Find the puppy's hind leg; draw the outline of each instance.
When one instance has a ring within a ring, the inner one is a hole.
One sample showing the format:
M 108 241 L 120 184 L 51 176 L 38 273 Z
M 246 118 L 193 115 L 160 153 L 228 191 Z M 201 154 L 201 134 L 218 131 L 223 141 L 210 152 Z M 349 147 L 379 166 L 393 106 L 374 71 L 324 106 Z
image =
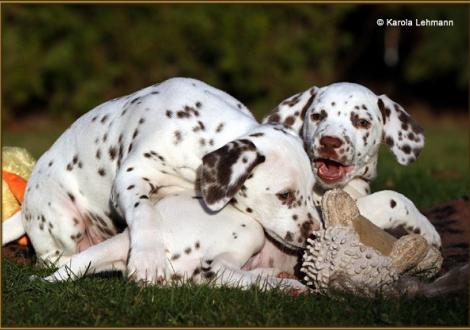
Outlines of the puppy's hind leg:
M 52 274 L 44 278 L 45 281 L 52 282 L 71 280 L 75 280 L 87 274 L 92 274 L 104 271 L 111 271 L 116 270 L 121 271 L 125 271 L 126 267 L 126 262 L 128 257 L 129 241 L 128 231 L 126 230 L 121 233 L 116 235 L 73 256 L 56 271 Z

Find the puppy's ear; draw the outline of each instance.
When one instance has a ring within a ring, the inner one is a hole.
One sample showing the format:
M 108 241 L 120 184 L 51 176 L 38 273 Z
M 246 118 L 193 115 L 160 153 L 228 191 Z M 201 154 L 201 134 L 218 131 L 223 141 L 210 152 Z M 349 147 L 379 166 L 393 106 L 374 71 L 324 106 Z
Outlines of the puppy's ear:
M 296 132 L 300 136 L 305 118 L 307 112 L 311 106 L 318 92 L 319 88 L 314 86 L 309 89 L 301 93 L 292 96 L 284 100 L 267 115 L 262 120 L 263 124 L 269 123 L 278 124 L 282 124 L 286 127 Z
M 383 126 L 383 140 L 388 146 L 400 164 L 407 165 L 416 160 L 416 159 L 424 146 L 424 131 L 421 127 L 400 105 L 393 101 L 385 95 L 378 96 L 378 103 L 377 105 L 382 114 Z
M 259 164 L 265 161 L 265 157 L 259 153 L 255 145 L 249 139 L 240 139 L 228 143 L 224 146 L 204 156 L 202 160 L 203 161 L 200 182 L 200 187 L 205 204 L 213 211 L 217 211 L 224 207 L 233 197 L 250 175 L 253 169 Z

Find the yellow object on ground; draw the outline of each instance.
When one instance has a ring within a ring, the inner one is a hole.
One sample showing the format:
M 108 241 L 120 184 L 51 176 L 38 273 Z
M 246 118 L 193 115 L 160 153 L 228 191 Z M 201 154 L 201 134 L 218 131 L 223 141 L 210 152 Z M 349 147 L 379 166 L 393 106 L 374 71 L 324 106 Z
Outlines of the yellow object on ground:
M 30 177 L 32 170 L 36 162 L 30 153 L 24 148 L 6 146 L 2 148 L 2 221 L 7 219 L 20 210 L 23 199 L 28 178 Z M 17 241 L 21 245 L 27 245 L 28 241 L 26 236 L 24 236 Z

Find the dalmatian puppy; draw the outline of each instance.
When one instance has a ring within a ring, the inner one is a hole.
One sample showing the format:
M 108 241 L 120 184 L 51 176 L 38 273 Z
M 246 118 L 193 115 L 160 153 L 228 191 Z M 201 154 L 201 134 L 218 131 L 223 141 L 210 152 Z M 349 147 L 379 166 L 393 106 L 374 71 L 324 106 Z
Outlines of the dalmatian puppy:
M 441 245 L 439 234 L 427 219 L 416 208 L 411 201 L 404 196 L 392 191 L 382 191 L 370 195 L 369 183 L 376 177 L 379 146 L 383 142 L 388 146 L 400 165 L 407 165 L 416 159 L 424 145 L 423 130 L 409 114 L 398 104 L 385 95 L 378 96 L 365 87 L 357 84 L 341 82 L 329 85 L 321 88 L 314 86 L 283 101 L 268 115 L 263 119 L 263 123 L 280 123 L 300 135 L 304 141 L 304 146 L 311 160 L 316 181 L 315 192 L 315 203 L 319 205 L 321 197 L 326 190 L 334 188 L 342 188 L 358 201 L 358 205 L 361 211 L 367 212 L 371 215 L 370 220 L 383 229 L 391 229 L 401 225 L 409 232 L 420 233 L 431 243 L 437 246 Z
M 63 265 L 75 254 L 114 236 L 128 225 L 130 245 L 127 264 L 128 274 L 132 280 L 154 284 L 170 275 L 166 262 L 164 233 L 161 229 L 163 218 L 149 199 L 157 199 L 198 186 L 204 207 L 215 213 L 232 200 L 238 210 L 258 220 L 268 234 L 282 244 L 294 248 L 301 247 L 310 233 L 320 227 L 311 192 L 315 183 L 309 160 L 303 149 L 301 140 L 278 125 L 260 125 L 241 103 L 229 95 L 198 80 L 183 78 L 173 78 L 161 83 L 145 88 L 130 95 L 103 103 L 79 118 L 38 161 L 28 182 L 21 214 L 11 219 L 11 226 L 21 228 L 10 232 L 18 235 L 26 231 L 40 260 Z M 3 244 L 17 237 L 3 236 Z
M 201 206 L 199 197 L 192 191 L 185 191 L 181 193 L 167 196 L 154 204 L 155 212 L 161 215 L 163 220 L 160 227 L 164 244 L 166 248 L 166 268 L 172 270 L 168 280 L 179 284 L 189 281 L 197 284 L 207 282 L 216 285 L 231 286 L 244 289 L 255 286 L 265 289 L 277 288 L 300 291 L 305 291 L 308 289 L 298 281 L 291 279 L 281 279 L 274 276 L 277 271 L 269 268 L 257 268 L 249 271 L 242 268 L 251 256 L 259 252 L 265 241 L 265 236 L 262 225 L 249 214 L 241 212 L 234 207 L 227 207 L 216 213 L 211 213 Z M 125 273 L 127 269 L 126 265 L 129 254 L 129 232 L 127 228 L 124 231 L 75 255 L 65 264 L 52 274 L 42 279 L 49 282 L 79 279 L 86 274 L 91 274 L 103 271 L 119 270 Z

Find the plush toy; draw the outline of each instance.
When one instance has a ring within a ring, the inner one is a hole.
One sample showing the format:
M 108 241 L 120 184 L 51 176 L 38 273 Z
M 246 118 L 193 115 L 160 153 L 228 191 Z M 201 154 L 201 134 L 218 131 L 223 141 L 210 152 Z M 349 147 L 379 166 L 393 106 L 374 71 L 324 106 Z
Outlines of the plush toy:
M 27 181 L 35 164 L 35 160 L 27 150 L 23 148 L 13 147 L 2 147 L 2 221 L 7 219 L 20 210 L 24 195 Z M 27 237 L 23 236 L 18 241 L 19 244 L 25 246 L 28 244 Z
M 428 278 L 433 277 L 440 270 L 443 259 L 438 249 L 429 245 L 422 236 L 415 234 L 409 234 L 397 239 L 373 224 L 367 219 L 361 216 L 354 200 L 342 190 L 337 189 L 326 192 L 322 200 L 322 212 L 326 229 L 319 231 L 314 239 L 308 239 L 301 270 L 305 275 L 304 279 L 306 283 L 315 293 L 328 294 L 331 290 L 346 292 L 363 296 L 372 297 L 377 294 L 390 295 L 399 295 L 403 289 L 396 283 L 399 279 L 407 275 L 420 276 Z

